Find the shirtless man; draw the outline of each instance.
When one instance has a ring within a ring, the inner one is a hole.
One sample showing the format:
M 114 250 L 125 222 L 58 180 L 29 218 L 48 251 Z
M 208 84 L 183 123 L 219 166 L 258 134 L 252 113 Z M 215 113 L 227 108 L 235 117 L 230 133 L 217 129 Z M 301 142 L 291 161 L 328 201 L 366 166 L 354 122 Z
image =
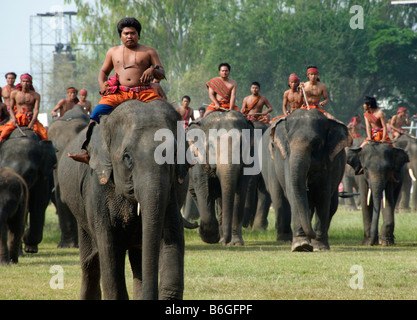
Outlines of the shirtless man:
M 301 91 L 299 88 L 300 81 L 299 77 L 295 74 L 291 74 L 289 77 L 289 89 L 284 92 L 283 99 L 283 106 L 282 104 L 283 115 L 288 115 L 292 113 L 295 109 L 301 108 L 301 107 L 303 103 L 303 95 Z M 287 109 L 287 105 L 291 106 L 290 107 L 289 110 Z
M 366 128 L 361 124 L 361 119 L 359 115 L 355 115 L 349 122 L 347 126 L 349 134 L 350 133 L 352 137 L 353 138 L 362 138 L 361 130 Z
M 334 119 L 335 118 L 326 111 L 322 109 L 328 102 L 327 88 L 325 84 L 321 83 L 319 79 L 319 69 L 315 66 L 309 66 L 307 69 L 307 76 L 309 79 L 309 81 L 305 83 L 300 83 L 301 90 L 304 89 L 307 98 L 308 106 L 305 100 L 302 109 L 318 109 L 325 115 L 329 118 Z M 324 101 L 320 101 L 322 96 Z
M 236 99 L 237 85 L 236 81 L 229 78 L 231 68 L 228 63 L 221 63 L 218 68 L 219 72 L 219 76 L 212 79 L 206 83 L 209 92 L 209 96 L 211 103 L 207 108 L 204 116 L 206 116 L 212 112 L 217 111 L 234 110 L 239 111 L 238 107 L 235 105 Z
M 267 98 L 259 94 L 260 88 L 260 84 L 257 82 L 253 82 L 251 85 L 251 92 L 252 94 L 244 98 L 243 100 L 241 112 L 246 115 L 247 119 L 253 121 L 258 121 L 263 122 L 269 125 L 269 121 L 268 121 L 266 116 L 272 111 L 272 107 L 269 102 Z M 264 111 L 262 111 L 264 106 L 268 108 Z
M 78 92 L 78 90 L 77 89 L 73 87 L 69 87 L 67 90 L 67 98 L 61 99 L 54 108 L 51 113 L 52 117 L 57 117 L 58 115 L 57 111 L 59 111 L 59 116 L 58 118 L 62 117 L 65 113 L 73 108 L 79 101 L 77 96 Z
M 140 38 L 141 24 L 134 18 L 122 18 L 117 25 L 118 32 L 123 44 L 109 49 L 106 55 L 105 59 L 98 76 L 98 80 L 102 97 L 99 103 L 94 109 L 91 114 L 86 140 L 82 147 L 86 151 L 81 154 L 67 154 L 73 159 L 80 162 L 89 163 L 89 157 L 86 149 L 89 142 L 94 125 L 100 122 L 99 115 L 108 114 L 121 103 L 127 100 L 133 99 L 145 102 L 161 99 L 157 91 L 151 87 L 151 81 L 155 78 L 161 80 L 165 78 L 165 73 L 158 55 L 154 48 L 138 43 Z M 109 78 L 109 74 L 114 68 L 116 75 Z
M 1 91 L 1 95 L 3 98 L 5 104 L 9 107 L 10 105 L 10 98 L 11 92 L 15 89 L 15 85 L 14 85 L 17 75 L 13 72 L 7 72 L 5 76 L 7 84 L 7 85 L 2 88 Z
M 193 115 L 194 111 L 193 109 L 189 107 L 190 102 L 191 100 L 189 96 L 186 95 L 182 97 L 182 106 L 176 108 L 176 110 L 181 116 L 185 128 L 187 128 L 189 125 L 189 120 L 191 119 L 192 121 L 195 120 Z
M 86 100 L 88 93 L 88 91 L 84 88 L 79 91 L 80 99 L 78 103 L 78 104 L 82 106 L 85 112 L 89 115 L 91 115 L 91 102 L 87 100 Z
M 392 143 L 388 135 L 386 121 L 384 112 L 378 108 L 375 97 L 365 96 L 363 107 L 365 111 L 364 116 L 366 126 L 367 138 L 361 145 L 361 148 L 370 143 L 370 141 L 385 142 Z
M 390 125 L 391 129 L 392 139 L 397 139 L 401 134 L 402 133 L 408 133 L 406 130 L 402 129 L 403 124 L 404 125 L 410 125 L 409 118 L 407 113 L 407 109 L 405 107 L 401 107 L 397 110 L 397 114 L 392 117 Z
M 8 122 L 10 118 L 10 117 L 9 113 L 7 109 L 9 108 L 7 106 L 4 102 L 3 104 L 2 100 L 0 96 L 0 133 L 3 129 L 2 128 L 4 124 Z
M 20 77 L 21 81 L 20 89 L 13 90 L 10 97 L 10 115 L 11 119 L 8 123 L 4 125 L 3 130 L 0 136 L 0 143 L 9 137 L 13 130 L 18 126 L 26 126 L 36 132 L 42 140 L 48 140 L 47 132 L 43 125 L 38 121 L 37 117 L 39 112 L 40 100 L 40 95 L 36 92 L 32 90 L 32 77 L 28 74 L 24 74 Z M 17 113 L 15 113 L 14 108 L 16 105 Z

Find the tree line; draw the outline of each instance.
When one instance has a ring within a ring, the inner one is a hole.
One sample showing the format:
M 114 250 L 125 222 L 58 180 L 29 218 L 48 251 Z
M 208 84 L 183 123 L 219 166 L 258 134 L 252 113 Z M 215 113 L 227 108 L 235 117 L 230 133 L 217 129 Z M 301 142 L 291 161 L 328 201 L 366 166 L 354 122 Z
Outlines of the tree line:
M 387 116 L 394 114 L 398 106 L 407 106 L 412 114 L 417 113 L 417 60 L 416 7 L 411 5 L 391 5 L 390 1 L 380 0 L 322 0 L 318 1 L 300 0 L 134 0 L 97 0 L 94 6 L 84 0 L 66 0 L 67 3 L 75 3 L 78 10 L 78 26 L 74 46 L 79 42 L 90 43 L 89 49 L 77 52 L 76 72 L 70 81 L 81 82 L 91 91 L 89 98 L 95 102 L 99 100 L 97 78 L 99 69 L 109 48 L 121 44 L 116 25 L 121 18 L 128 16 L 136 17 L 142 23 L 141 43 L 154 47 L 158 52 L 167 74 L 167 81 L 161 82 L 170 101 L 179 106 L 182 95 L 190 95 L 193 109 L 209 103 L 208 94 L 205 83 L 211 78 L 218 75 L 217 65 L 222 62 L 228 62 L 232 68 L 230 77 L 238 82 L 237 101 L 239 108 L 244 97 L 250 94 L 250 84 L 254 81 L 261 83 L 261 93 L 267 97 L 274 109 L 273 115 L 282 114 L 282 99 L 284 91 L 288 88 L 288 78 L 291 73 L 297 73 L 302 81 L 307 81 L 306 70 L 308 65 L 317 65 L 320 71 L 320 80 L 328 86 L 329 103 L 325 108 L 345 123 L 355 114 L 363 114 L 362 103 L 364 95 L 372 95 L 387 105 Z M 362 9 L 352 11 L 353 6 Z

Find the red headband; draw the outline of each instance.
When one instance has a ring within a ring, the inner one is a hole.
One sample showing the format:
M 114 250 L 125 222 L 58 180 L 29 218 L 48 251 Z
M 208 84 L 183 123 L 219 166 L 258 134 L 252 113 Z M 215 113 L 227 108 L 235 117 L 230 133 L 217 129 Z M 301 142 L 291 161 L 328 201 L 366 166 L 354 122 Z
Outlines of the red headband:
M 307 69 L 307 74 L 313 73 L 317 73 L 318 74 L 319 72 L 318 68 L 311 68 Z
M 87 93 L 88 93 L 86 89 L 84 89 L 84 88 L 80 90 L 79 93 L 81 95 L 87 95 Z
M 76 93 L 78 93 L 78 90 L 75 88 L 71 87 L 67 89 L 67 93 L 71 92 L 72 91 Z
M 23 74 L 22 76 L 21 74 L 20 80 L 27 79 L 31 81 L 32 83 L 32 77 L 28 74 Z
M 398 108 L 397 114 L 402 112 L 406 113 L 407 111 L 408 110 L 404 107 L 399 107 L 401 108 Z
M 291 74 L 289 77 L 289 82 L 293 81 L 298 82 L 300 81 L 299 77 L 295 74 Z

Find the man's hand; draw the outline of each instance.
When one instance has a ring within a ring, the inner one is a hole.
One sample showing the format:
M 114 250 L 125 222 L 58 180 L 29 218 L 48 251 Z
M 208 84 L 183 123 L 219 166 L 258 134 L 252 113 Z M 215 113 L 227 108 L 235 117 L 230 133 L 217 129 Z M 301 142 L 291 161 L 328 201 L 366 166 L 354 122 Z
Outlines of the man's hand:
M 143 83 L 149 83 L 151 82 L 153 78 L 153 74 L 154 68 L 155 67 L 151 66 L 149 68 L 144 71 L 140 79 L 140 82 Z

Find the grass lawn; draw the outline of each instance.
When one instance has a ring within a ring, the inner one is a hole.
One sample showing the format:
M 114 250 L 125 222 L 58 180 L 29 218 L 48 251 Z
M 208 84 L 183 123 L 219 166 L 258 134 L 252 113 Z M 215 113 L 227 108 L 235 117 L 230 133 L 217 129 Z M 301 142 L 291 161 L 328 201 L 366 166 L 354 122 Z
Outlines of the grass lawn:
M 185 264 L 185 281 L 184 300 L 226 300 L 305 300 L 316 299 L 321 300 L 336 299 L 351 300 L 398 299 L 417 300 L 417 214 L 409 213 L 396 214 L 396 245 L 391 247 L 376 246 L 372 247 L 360 245 L 363 236 L 361 212 L 345 212 L 342 205 L 333 219 L 329 234 L 331 250 L 325 252 L 303 253 L 291 253 L 289 243 L 279 243 L 275 241 L 274 215 L 271 209 L 269 229 L 264 232 L 256 232 L 244 231 L 245 247 L 224 247 L 220 245 L 209 245 L 202 242 L 194 230 L 185 230 L 186 245 Z M 0 266 L 0 300 L 30 299 L 51 300 L 79 299 L 80 271 L 78 249 L 56 249 L 60 235 L 54 207 L 48 207 L 43 243 L 39 244 L 39 253 L 20 257 L 18 265 Z M 51 289 L 50 281 L 57 273 L 51 273 L 51 266 L 62 266 L 64 289 Z M 132 293 L 131 274 L 127 263 L 127 280 L 129 292 Z

